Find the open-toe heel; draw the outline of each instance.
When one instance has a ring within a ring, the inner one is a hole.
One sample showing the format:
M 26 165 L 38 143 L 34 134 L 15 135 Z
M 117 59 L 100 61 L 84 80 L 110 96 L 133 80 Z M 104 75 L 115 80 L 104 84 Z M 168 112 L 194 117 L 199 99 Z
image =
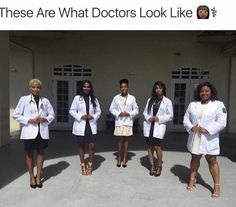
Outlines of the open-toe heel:
M 80 165 L 81 167 L 81 171 L 83 176 L 86 176 L 87 175 L 86 170 L 85 163 L 81 163 Z
M 162 167 L 163 166 L 157 166 L 157 171 L 156 169 L 155 177 L 157 177 L 161 175 Z
M 152 176 L 155 174 L 155 170 L 153 169 L 155 169 L 154 164 L 151 164 L 150 167 L 149 175 Z
M 188 191 L 193 191 L 193 190 L 196 186 L 196 179 L 194 178 L 190 178 L 187 188 Z
M 213 198 L 219 198 L 220 196 L 220 188 L 219 190 L 220 184 L 214 184 L 214 189 L 211 196 Z M 216 185 L 218 189 L 216 191 Z
M 92 162 L 88 162 L 87 169 L 86 173 L 87 171 L 87 175 L 91 175 L 92 173 Z

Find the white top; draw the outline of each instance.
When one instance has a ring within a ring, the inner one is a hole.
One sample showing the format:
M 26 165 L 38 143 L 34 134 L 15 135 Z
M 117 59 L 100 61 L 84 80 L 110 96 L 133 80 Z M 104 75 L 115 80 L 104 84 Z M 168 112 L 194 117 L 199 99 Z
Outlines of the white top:
M 201 135 L 199 133 L 195 133 L 193 139 L 193 143 L 191 151 L 192 154 L 197 154 L 197 155 L 201 154 L 199 152 L 199 150 L 201 139 Z M 197 116 L 197 121 L 198 125 L 200 125 L 200 121 L 201 121 L 204 110 L 207 108 L 207 104 L 199 104 L 197 107 L 197 112 L 196 110 Z
M 187 147 L 190 152 L 191 152 L 193 144 L 194 137 L 194 133 L 191 130 L 191 128 L 198 124 L 209 132 L 205 134 L 201 134 L 200 139 L 200 143 L 198 153 L 206 155 L 206 154 L 211 155 L 217 155 L 220 153 L 219 140 L 219 132 L 225 128 L 226 124 L 227 116 L 227 112 L 223 102 L 217 101 L 218 100 L 215 101 L 209 101 L 208 105 L 207 103 L 205 107 L 206 108 L 202 111 L 201 120 L 197 114 L 198 108 L 201 103 L 200 101 L 195 101 L 190 103 L 187 110 L 186 111 L 183 122 L 184 126 L 189 134 L 188 139 Z

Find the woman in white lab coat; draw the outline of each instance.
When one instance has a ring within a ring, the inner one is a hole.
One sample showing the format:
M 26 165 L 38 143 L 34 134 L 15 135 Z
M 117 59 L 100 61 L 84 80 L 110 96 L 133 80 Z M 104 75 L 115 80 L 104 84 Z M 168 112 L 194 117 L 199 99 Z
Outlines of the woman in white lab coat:
M 94 95 L 93 87 L 91 81 L 85 79 L 82 83 L 81 93 L 79 95 L 75 96 L 73 101 L 69 112 L 74 119 L 73 128 L 72 133 L 76 136 L 79 146 L 79 152 L 81 164 L 82 175 L 86 176 L 87 175 L 91 175 L 92 171 L 92 165 L 94 157 L 95 150 L 95 146 L 97 130 L 97 121 L 101 114 L 100 106 L 98 100 Z M 85 150 L 85 146 L 86 142 L 88 144 L 89 152 L 89 158 L 86 166 L 84 158 Z
M 210 172 L 212 176 L 214 184 L 212 195 L 213 198 L 216 198 L 220 196 L 220 173 L 219 166 L 217 160 L 217 156 L 220 152 L 219 141 L 219 132 L 225 128 L 226 124 L 227 114 L 226 109 L 223 103 L 217 100 L 217 92 L 214 86 L 210 82 L 206 82 L 198 85 L 195 96 L 195 101 L 190 103 L 187 110 L 185 114 L 183 123 L 185 127 L 189 134 L 188 139 L 187 147 L 190 152 L 192 156 L 190 166 L 190 177 L 188 185 L 186 190 L 192 191 L 195 186 L 196 182 L 196 177 L 200 164 L 200 160 L 203 154 L 208 162 Z
M 41 81 L 37 79 L 32 79 L 29 83 L 29 87 L 32 94 L 25 96 L 21 97 L 19 101 L 13 114 L 13 118 L 18 121 L 21 125 L 21 134 L 20 138 L 24 141 L 24 148 L 26 152 L 26 162 L 29 174 L 30 174 L 30 187 L 35 188 L 37 187 L 42 188 L 41 177 L 44 159 L 44 149 L 48 147 L 49 131 L 48 125 L 53 121 L 54 117 L 54 112 L 49 100 L 39 95 L 42 85 Z M 37 169 L 37 173 L 35 177 L 34 173 L 34 160 L 33 156 L 34 154 L 34 150 L 37 150 L 36 161 Z
M 129 84 L 127 79 L 121 79 L 120 82 L 120 87 L 121 93 L 117 95 L 114 97 L 110 106 L 110 112 L 114 115 L 115 119 L 115 126 L 114 135 L 119 137 L 118 146 L 118 150 L 117 167 L 120 167 L 122 161 L 122 166 L 125 167 L 127 166 L 127 162 L 128 142 L 128 138 L 133 135 L 133 123 L 134 119 L 138 114 L 138 105 L 137 105 L 135 97 L 129 94 L 128 91 L 128 84 Z M 123 152 L 123 157 L 122 154 L 122 150 Z
M 146 104 L 143 114 L 145 119 L 143 125 L 144 138 L 146 136 L 146 141 L 148 154 L 150 165 L 150 170 L 149 174 L 152 176 L 160 176 L 162 169 L 162 153 L 161 142 L 164 137 L 166 129 L 166 123 L 172 120 L 173 116 L 173 109 L 171 100 L 165 97 L 166 93 L 166 87 L 164 83 L 160 81 L 154 82 L 151 99 L 150 97 Z M 154 151 L 156 151 L 157 157 L 157 165 L 155 168 L 154 155 Z

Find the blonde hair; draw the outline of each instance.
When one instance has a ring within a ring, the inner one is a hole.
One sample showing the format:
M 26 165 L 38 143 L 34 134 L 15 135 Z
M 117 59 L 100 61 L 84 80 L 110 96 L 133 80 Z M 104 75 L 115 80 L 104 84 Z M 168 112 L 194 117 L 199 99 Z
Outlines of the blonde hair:
M 30 87 L 35 84 L 41 85 L 39 86 L 42 87 L 42 82 L 38 79 L 31 79 L 29 82 L 29 87 Z

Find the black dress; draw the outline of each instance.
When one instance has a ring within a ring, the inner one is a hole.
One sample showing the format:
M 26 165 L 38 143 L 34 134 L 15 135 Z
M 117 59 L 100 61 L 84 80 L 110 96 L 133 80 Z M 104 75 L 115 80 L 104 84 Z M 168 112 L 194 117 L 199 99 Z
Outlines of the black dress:
M 48 139 L 43 139 L 40 134 L 40 124 L 38 124 L 38 134 L 36 138 L 29 139 L 25 139 L 24 142 L 24 149 L 27 151 L 35 150 L 36 149 L 38 151 L 42 150 L 48 147 Z M 39 100 L 40 98 L 41 97 L 37 96 L 32 95 L 37 106 L 38 109 L 39 105 Z
M 161 144 L 161 139 L 154 137 L 153 136 L 155 122 L 152 122 L 150 130 L 149 137 L 146 137 L 146 143 L 154 146 L 160 146 Z M 153 116 L 157 116 L 156 115 L 159 109 L 162 99 L 156 99 L 152 107 L 153 107 Z
M 85 131 L 84 136 L 76 136 L 77 138 L 78 143 L 95 143 L 96 141 L 96 135 L 93 135 L 92 132 L 91 127 L 89 121 L 90 120 L 86 120 Z M 86 105 L 86 114 L 89 114 L 89 96 L 85 95 L 83 95 L 84 100 Z

